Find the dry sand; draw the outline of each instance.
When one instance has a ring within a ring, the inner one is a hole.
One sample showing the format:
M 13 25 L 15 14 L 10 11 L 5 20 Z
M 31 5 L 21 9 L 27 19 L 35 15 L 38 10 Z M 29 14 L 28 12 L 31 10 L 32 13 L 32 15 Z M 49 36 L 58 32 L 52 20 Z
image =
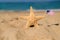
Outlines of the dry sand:
M 31 27 L 27 29 L 24 29 L 27 21 L 22 19 L 20 19 L 20 15 L 28 16 L 29 14 L 30 13 L 26 11 L 22 12 L 24 11 L 19 12 L 15 11 L 15 12 L 10 11 L 12 12 L 3 11 L 1 12 L 0 10 L 0 40 L 60 40 L 60 17 L 59 19 L 60 15 L 60 11 L 55 11 L 55 15 L 53 16 L 51 16 L 47 14 L 46 13 L 45 11 L 38 11 L 40 12 L 36 11 L 35 14 L 36 15 L 45 15 L 46 14 L 46 17 L 43 19 L 38 21 L 38 23 L 39 27 Z

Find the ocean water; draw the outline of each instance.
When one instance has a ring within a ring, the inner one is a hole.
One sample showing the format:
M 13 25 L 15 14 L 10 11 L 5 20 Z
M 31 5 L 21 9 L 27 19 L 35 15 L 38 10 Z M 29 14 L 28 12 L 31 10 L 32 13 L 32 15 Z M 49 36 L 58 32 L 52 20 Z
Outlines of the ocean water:
M 53 1 L 49 2 L 0 2 L 0 10 L 29 10 L 30 6 L 32 6 L 34 10 L 35 8 L 36 10 L 49 9 L 60 9 L 60 1 Z

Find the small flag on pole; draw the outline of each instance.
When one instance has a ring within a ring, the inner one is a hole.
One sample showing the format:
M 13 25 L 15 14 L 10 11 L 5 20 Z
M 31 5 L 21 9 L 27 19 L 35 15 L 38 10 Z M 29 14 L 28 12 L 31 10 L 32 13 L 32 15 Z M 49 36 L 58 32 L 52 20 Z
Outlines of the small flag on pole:
M 53 16 L 55 14 L 53 10 L 47 10 L 47 14 Z

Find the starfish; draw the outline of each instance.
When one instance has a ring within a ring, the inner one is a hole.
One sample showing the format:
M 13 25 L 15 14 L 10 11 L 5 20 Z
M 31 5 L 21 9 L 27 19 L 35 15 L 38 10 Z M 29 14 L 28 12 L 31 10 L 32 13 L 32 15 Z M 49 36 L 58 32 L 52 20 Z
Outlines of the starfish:
M 37 24 L 38 26 L 37 21 L 42 19 L 46 16 L 35 16 L 31 5 L 30 10 L 30 15 L 28 16 L 20 16 L 21 19 L 23 19 L 27 20 L 26 28 L 31 26 L 32 25 L 36 26 Z

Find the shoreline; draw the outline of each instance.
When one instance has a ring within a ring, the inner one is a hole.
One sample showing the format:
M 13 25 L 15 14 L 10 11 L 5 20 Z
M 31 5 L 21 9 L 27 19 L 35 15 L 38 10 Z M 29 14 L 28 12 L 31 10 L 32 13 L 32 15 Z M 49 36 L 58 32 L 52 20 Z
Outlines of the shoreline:
M 25 10 L 0 10 L 0 12 L 5 12 L 3 11 L 7 12 L 5 11 L 12 12 L 17 12 L 28 11 L 29 13 L 29 9 Z M 60 9 L 37 9 L 39 10 L 35 9 L 33 10 L 36 11 L 44 11 L 51 10 L 56 11 L 60 11 Z

